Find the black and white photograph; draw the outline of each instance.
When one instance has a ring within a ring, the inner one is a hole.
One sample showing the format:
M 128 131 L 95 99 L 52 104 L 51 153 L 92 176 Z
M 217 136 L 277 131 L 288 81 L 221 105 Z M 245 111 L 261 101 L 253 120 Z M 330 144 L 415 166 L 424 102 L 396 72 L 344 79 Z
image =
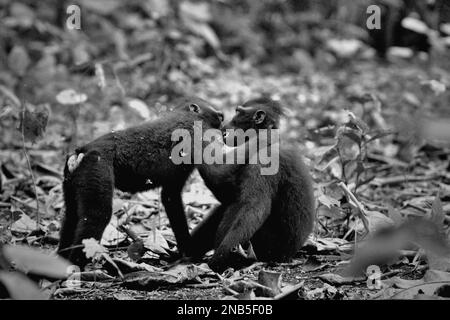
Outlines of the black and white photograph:
M 328 301 L 336 308 L 345 301 L 450 300 L 450 0 L 0 0 L 0 305 L 7 300 L 58 300 L 51 305 L 66 304 L 67 300 L 148 301 L 166 305 L 161 316 L 184 318 L 275 316 L 286 310 L 298 316 L 303 304 Z

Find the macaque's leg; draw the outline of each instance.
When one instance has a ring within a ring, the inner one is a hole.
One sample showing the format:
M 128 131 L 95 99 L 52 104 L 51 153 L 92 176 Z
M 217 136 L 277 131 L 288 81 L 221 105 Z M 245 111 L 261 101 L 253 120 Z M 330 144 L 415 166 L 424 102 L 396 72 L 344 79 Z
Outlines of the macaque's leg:
M 178 250 L 180 254 L 189 256 L 192 249 L 191 244 L 191 238 L 189 232 L 188 226 L 181 195 L 182 189 L 187 178 L 183 179 L 181 177 L 179 181 L 183 181 L 183 184 L 167 185 L 163 186 L 161 196 L 164 207 L 177 242 Z
M 71 173 L 68 173 L 66 178 L 68 187 L 65 188 L 66 210 L 66 218 L 62 231 L 62 243 L 60 247 L 64 246 L 76 246 L 82 244 L 82 240 L 92 238 L 100 241 L 103 233 L 111 217 L 112 211 L 112 202 L 114 186 L 114 179 L 112 167 L 98 152 L 94 151 L 86 154 L 76 170 Z M 68 255 L 70 261 L 82 267 L 86 264 L 87 260 L 82 248 L 71 249 Z M 73 239 L 69 245 L 68 241 L 70 233 L 73 233 Z
M 227 268 L 229 264 L 228 260 L 231 252 L 237 245 L 247 243 L 264 222 L 269 215 L 271 210 L 271 199 L 267 197 L 255 197 L 254 195 L 253 199 L 248 199 L 244 201 L 234 203 L 226 208 L 216 236 L 216 249 L 214 254 L 209 263 L 211 268 L 218 271 L 222 271 Z
M 60 239 L 58 251 L 61 256 L 65 258 L 68 258 L 70 254 L 70 250 L 64 250 L 60 252 L 59 251 L 65 248 L 70 247 L 73 242 L 75 233 L 76 226 L 78 222 L 76 199 L 75 200 L 74 192 L 71 188 L 70 183 L 66 180 L 64 180 L 63 185 L 64 198 L 65 206 L 65 216 L 62 222 L 62 226 L 60 234 Z
M 223 217 L 223 213 L 226 207 L 223 205 L 219 205 L 210 212 L 194 229 L 191 234 L 193 251 L 193 256 L 197 258 L 201 256 L 210 250 L 214 249 L 214 243 L 217 232 L 218 227 Z

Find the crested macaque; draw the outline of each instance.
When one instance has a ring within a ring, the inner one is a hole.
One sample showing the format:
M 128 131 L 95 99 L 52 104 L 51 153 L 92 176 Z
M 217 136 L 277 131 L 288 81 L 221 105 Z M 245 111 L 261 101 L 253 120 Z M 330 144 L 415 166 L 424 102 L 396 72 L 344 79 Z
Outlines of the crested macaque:
M 191 243 L 197 257 L 212 249 L 216 249 L 209 263 L 210 267 L 219 272 L 230 266 L 230 255 L 236 246 L 251 243 L 258 261 L 287 261 L 296 254 L 312 231 L 315 217 L 314 199 L 310 175 L 299 153 L 293 148 L 281 146 L 279 154 L 279 171 L 272 175 L 262 175 L 260 171 L 261 164 L 211 165 L 199 165 L 198 169 L 206 185 L 221 203 L 193 230 Z M 271 130 L 279 128 L 279 120 L 284 111 L 277 102 L 264 98 L 247 101 L 243 106 L 236 109 L 236 114 L 223 129 L 254 129 L 258 131 L 265 129 Z
M 370 41 L 380 58 L 385 58 L 388 49 L 392 46 L 409 47 L 418 52 L 427 52 L 431 49 L 431 44 L 427 34 L 418 33 L 403 27 L 402 23 L 403 19 L 407 17 L 413 12 L 417 13 L 422 21 L 426 24 L 428 28 L 438 29 L 438 19 L 437 15 L 441 15 L 445 8 L 445 0 L 436 0 L 432 5 L 430 1 L 416 0 L 403 0 L 399 1 L 377 0 L 372 3 L 376 5 L 381 9 L 380 28 L 374 28 L 368 30 Z
M 175 109 L 160 118 L 132 128 L 106 134 L 83 146 L 76 149 L 74 154 L 68 157 L 64 171 L 63 188 L 66 212 L 60 236 L 59 253 L 77 265 L 83 266 L 88 262 L 80 246 L 83 239 L 92 238 L 100 240 L 112 214 L 112 201 L 114 188 L 133 193 L 147 190 L 157 187 L 162 187 L 161 195 L 163 203 L 177 242 L 178 250 L 183 254 L 191 254 L 190 237 L 181 197 L 182 188 L 194 168 L 191 164 L 174 164 L 170 157 L 173 146 L 172 134 L 175 129 L 184 129 L 192 133 L 195 121 L 201 121 L 204 128 L 220 128 L 224 116 L 207 102 L 197 98 L 189 98 L 183 100 Z

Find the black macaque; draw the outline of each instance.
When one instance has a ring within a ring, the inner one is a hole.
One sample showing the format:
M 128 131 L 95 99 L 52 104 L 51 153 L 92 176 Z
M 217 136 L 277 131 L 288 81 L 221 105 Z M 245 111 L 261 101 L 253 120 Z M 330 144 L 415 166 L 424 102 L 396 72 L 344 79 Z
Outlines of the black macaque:
M 215 109 L 206 101 L 196 98 L 183 99 L 177 108 L 158 119 L 132 128 L 106 134 L 75 150 L 75 154 L 68 157 L 64 171 L 63 188 L 66 212 L 61 232 L 59 248 L 60 254 L 79 266 L 84 266 L 88 261 L 81 248 L 66 249 L 81 244 L 82 240 L 88 238 L 100 239 L 111 217 L 113 192 L 114 188 L 133 193 L 151 189 L 157 187 L 162 187 L 162 200 L 175 236 L 180 254 L 191 254 L 190 237 L 181 197 L 182 188 L 194 168 L 194 165 L 184 164 L 176 165 L 170 160 L 171 150 L 174 144 L 171 140 L 172 132 L 176 129 L 186 129 L 192 133 L 195 121 L 201 121 L 204 128 L 214 128 L 219 129 L 223 120 L 223 114 Z
M 280 148 L 279 169 L 275 175 L 260 175 L 260 164 L 222 165 L 200 165 L 198 169 L 207 186 L 221 203 L 192 231 L 192 245 L 196 252 L 197 257 L 214 248 L 215 252 L 209 262 L 210 267 L 219 272 L 231 266 L 230 258 L 233 250 L 239 244 L 244 245 L 250 242 L 259 261 L 287 261 L 296 254 L 312 231 L 315 217 L 314 199 L 310 175 L 297 151 L 288 147 Z M 279 125 L 279 118 L 283 114 L 281 106 L 271 99 L 262 98 L 249 101 L 236 109 L 236 114 L 224 129 L 276 129 Z M 222 167 L 221 171 L 216 169 Z
M 369 34 L 371 43 L 380 58 L 385 58 L 388 49 L 392 46 L 409 47 L 415 51 L 422 52 L 429 52 L 431 45 L 428 35 L 419 33 L 406 29 L 402 25 L 402 20 L 413 12 L 417 13 L 422 21 L 430 28 L 434 29 L 438 29 L 438 19 L 437 15 L 441 16 L 441 12 L 446 5 L 444 4 L 445 0 L 436 0 L 434 4 L 429 3 L 421 0 L 403 0 L 395 2 L 386 0 L 377 0 L 373 3 L 381 8 L 381 29 L 369 29 Z

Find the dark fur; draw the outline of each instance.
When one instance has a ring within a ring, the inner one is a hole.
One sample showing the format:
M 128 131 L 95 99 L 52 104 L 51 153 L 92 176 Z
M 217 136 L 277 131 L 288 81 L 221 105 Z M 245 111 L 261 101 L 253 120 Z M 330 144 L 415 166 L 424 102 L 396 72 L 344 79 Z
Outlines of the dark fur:
M 258 259 L 262 261 L 287 261 L 296 254 L 312 231 L 315 215 L 313 193 L 310 176 L 299 154 L 295 149 L 283 147 L 280 151 L 280 167 L 278 173 L 274 175 L 260 175 L 260 165 L 221 165 L 223 167 L 203 165 L 199 167 L 199 171 L 208 187 L 218 199 L 222 203 L 208 215 L 192 232 L 192 242 L 198 256 L 215 247 L 215 252 L 209 263 L 213 269 L 221 271 L 230 265 L 230 253 L 235 246 L 250 241 Z M 278 127 L 279 117 L 283 113 L 279 104 L 267 99 L 244 103 L 245 110 L 237 113 L 225 128 L 258 129 L 264 129 L 264 125 L 254 123 L 252 116 L 257 110 L 263 110 L 266 118 L 261 122 L 267 126 Z
M 267 98 L 259 98 L 250 100 L 244 103 L 243 105 L 236 108 L 236 112 L 237 116 L 233 117 L 228 126 L 228 128 L 239 128 L 245 130 L 249 128 L 260 129 L 272 129 L 278 128 L 280 119 L 284 114 L 283 110 L 278 102 Z M 260 111 L 265 112 L 266 116 L 262 123 L 256 124 L 253 118 L 256 111 Z
M 64 173 L 63 189 L 66 208 L 66 214 L 62 229 L 59 250 L 72 246 L 81 244 L 82 240 L 90 237 L 100 240 L 104 230 L 111 217 L 113 191 L 115 187 L 123 191 L 134 193 L 162 186 L 162 200 L 176 238 L 179 251 L 185 254 L 190 254 L 191 250 L 189 241 L 190 237 L 181 197 L 182 188 L 194 168 L 193 165 L 176 165 L 169 159 L 173 143 L 171 139 L 172 130 L 184 128 L 192 133 L 194 121 L 203 121 L 203 128 L 219 128 L 223 116 L 206 102 L 197 98 L 191 98 L 182 101 L 179 107 L 159 119 L 121 131 L 109 133 L 98 138 L 75 151 L 76 155 L 83 153 L 84 157 L 76 169 L 70 173 L 66 162 Z M 61 251 L 62 256 L 66 257 L 74 263 L 83 266 L 87 262 L 84 253 L 79 249 Z M 189 105 L 194 103 L 199 106 L 199 113 L 192 112 Z

